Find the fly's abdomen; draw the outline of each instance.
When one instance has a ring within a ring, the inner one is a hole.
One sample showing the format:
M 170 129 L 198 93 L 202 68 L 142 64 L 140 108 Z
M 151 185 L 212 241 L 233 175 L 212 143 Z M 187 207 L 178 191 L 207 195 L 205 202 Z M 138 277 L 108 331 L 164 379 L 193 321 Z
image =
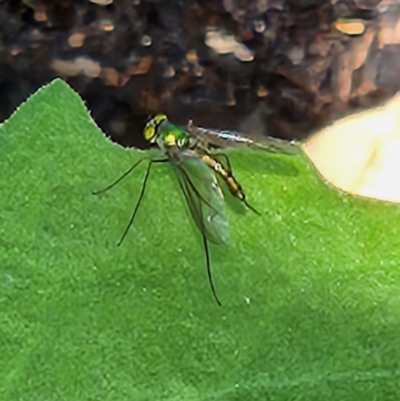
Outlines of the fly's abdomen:
M 242 201 L 245 199 L 245 195 L 240 185 L 229 170 L 228 170 L 219 162 L 214 159 L 208 155 L 203 155 L 202 159 L 205 163 L 217 173 L 226 183 L 230 192 L 231 192 L 233 196 L 237 197 L 238 199 Z
M 229 161 L 227 157 L 225 156 L 228 165 L 228 169 L 220 162 L 216 158 L 213 158 L 210 154 L 206 153 L 201 156 L 202 160 L 212 169 L 214 170 L 216 174 L 222 178 L 226 183 L 231 194 L 235 197 L 241 201 L 251 210 L 258 215 L 260 214 L 254 207 L 247 202 L 245 194 L 241 186 L 238 182 L 233 175 L 231 170 Z

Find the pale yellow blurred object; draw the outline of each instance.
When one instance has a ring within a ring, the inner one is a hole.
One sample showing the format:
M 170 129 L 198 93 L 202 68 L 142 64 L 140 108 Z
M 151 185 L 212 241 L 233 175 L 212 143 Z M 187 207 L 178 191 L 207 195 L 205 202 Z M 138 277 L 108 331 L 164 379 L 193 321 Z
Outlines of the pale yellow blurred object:
M 303 144 L 303 149 L 323 177 L 333 185 L 349 193 L 394 202 L 400 202 L 400 92 L 395 97 L 382 106 L 375 109 L 364 111 L 341 119 L 319 131 Z

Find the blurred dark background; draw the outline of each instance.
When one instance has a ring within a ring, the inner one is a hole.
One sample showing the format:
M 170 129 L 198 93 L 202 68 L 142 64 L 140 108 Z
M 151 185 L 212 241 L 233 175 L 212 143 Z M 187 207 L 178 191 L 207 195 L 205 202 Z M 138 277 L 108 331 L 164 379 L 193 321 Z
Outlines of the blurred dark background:
M 19 104 L 36 89 L 57 76 L 64 78 L 85 100 L 94 118 L 104 131 L 116 141 L 127 146 L 145 146 L 140 132 L 149 115 L 164 111 L 176 123 L 185 124 L 192 118 L 197 125 L 213 128 L 234 129 L 256 138 L 266 134 L 287 139 L 303 139 L 313 131 L 340 116 L 357 109 L 372 107 L 395 93 L 399 88 L 400 43 L 399 0 L 117 0 L 0 0 L 0 121 L 6 119 Z

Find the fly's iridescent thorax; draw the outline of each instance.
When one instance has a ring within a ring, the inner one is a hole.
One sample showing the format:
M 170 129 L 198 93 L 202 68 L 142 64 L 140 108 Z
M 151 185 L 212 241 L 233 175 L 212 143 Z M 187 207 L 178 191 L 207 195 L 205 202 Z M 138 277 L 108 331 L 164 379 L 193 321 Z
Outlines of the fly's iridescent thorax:
M 162 133 L 161 132 L 161 137 L 162 143 L 165 148 L 170 148 L 174 147 L 180 150 L 184 150 L 188 148 L 190 144 L 190 138 L 185 131 L 181 128 L 170 123 L 165 126 Z

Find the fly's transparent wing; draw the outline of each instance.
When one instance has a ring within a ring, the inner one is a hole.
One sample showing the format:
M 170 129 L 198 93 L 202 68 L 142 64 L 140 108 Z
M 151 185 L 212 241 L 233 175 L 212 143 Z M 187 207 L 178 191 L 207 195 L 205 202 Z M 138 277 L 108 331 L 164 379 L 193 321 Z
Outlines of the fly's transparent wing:
M 229 225 L 225 210 L 225 203 L 221 189 L 218 184 L 217 180 L 213 171 L 205 164 L 203 160 L 190 150 L 180 150 L 174 149 L 167 152 L 174 170 L 177 175 L 178 181 L 187 202 L 192 217 L 201 233 L 211 242 L 218 244 L 227 244 L 229 241 Z
M 222 148 L 240 146 L 246 146 L 252 148 L 264 150 L 274 153 L 279 153 L 291 155 L 298 154 L 300 151 L 299 145 L 293 141 L 290 142 L 285 140 L 271 137 L 265 137 L 262 141 L 258 142 L 252 140 L 234 131 L 208 129 L 194 126 L 190 121 L 186 129 L 195 143 L 194 147 L 198 146 L 206 149 L 213 148 Z
M 270 137 L 265 137 L 259 142 L 250 141 L 248 145 L 250 147 L 258 149 L 265 150 L 269 152 L 290 155 L 295 155 L 300 153 L 300 146 L 298 142 L 292 141 L 287 141 L 282 139 Z

